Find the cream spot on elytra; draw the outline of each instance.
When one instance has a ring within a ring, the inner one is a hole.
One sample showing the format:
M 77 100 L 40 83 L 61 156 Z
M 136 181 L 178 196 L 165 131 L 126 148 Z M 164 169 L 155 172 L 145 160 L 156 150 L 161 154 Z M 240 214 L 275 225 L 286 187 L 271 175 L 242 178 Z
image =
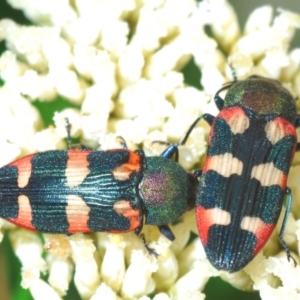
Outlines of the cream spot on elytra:
M 207 209 L 203 208 L 202 206 L 198 206 L 196 209 L 197 221 L 199 225 L 198 227 L 200 236 L 203 244 L 206 245 L 208 241 L 208 232 L 210 227 L 214 225 L 221 225 L 226 226 L 230 224 L 231 222 L 231 216 L 229 212 L 216 207 L 215 208 Z
M 226 121 L 230 128 L 233 134 L 241 134 L 245 132 L 249 127 L 250 125 L 250 121 L 248 117 L 246 115 L 243 109 L 239 107 L 233 107 L 229 108 L 226 108 L 219 113 L 218 117 L 223 119 L 226 120 Z
M 31 176 L 32 170 L 32 163 L 31 161 L 34 155 L 33 153 L 33 155 L 29 155 L 17 160 L 16 161 L 9 164 L 9 166 L 13 166 L 17 168 L 18 170 L 18 176 L 17 180 L 18 186 L 19 188 L 23 188 L 27 186 L 29 182 Z
M 68 158 L 67 165 L 65 171 L 66 181 L 66 185 L 70 187 L 71 188 L 80 185 L 88 175 L 90 173 L 89 164 L 87 157 L 90 153 L 89 151 L 73 150 L 69 150 L 68 153 Z
M 251 178 L 254 178 L 258 180 L 262 186 L 267 186 L 278 185 L 282 186 L 282 185 L 286 180 L 287 175 L 283 173 L 284 172 L 274 166 L 273 162 L 269 163 L 261 164 L 252 168 L 251 174 Z
M 67 195 L 67 200 L 66 213 L 69 226 L 68 229 L 68 233 L 85 232 L 89 232 L 91 231 L 88 225 L 89 215 L 91 209 L 82 198 L 76 195 Z
M 225 154 L 216 155 L 209 157 L 207 157 L 204 169 L 204 173 L 210 170 L 212 170 L 225 177 L 230 177 L 228 176 L 235 174 L 240 175 L 242 174 L 243 166 L 243 162 L 236 158 L 230 153 L 223 153 Z

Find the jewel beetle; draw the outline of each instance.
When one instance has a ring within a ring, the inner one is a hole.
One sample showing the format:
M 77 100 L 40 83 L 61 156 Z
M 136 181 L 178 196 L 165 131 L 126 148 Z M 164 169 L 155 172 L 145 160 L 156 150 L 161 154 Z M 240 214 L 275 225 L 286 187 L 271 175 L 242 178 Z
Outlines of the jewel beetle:
M 216 117 L 206 114 L 200 117 L 207 121 L 211 126 L 207 155 L 203 169 L 199 174 L 200 180 L 196 202 L 196 217 L 199 234 L 208 259 L 216 269 L 232 272 L 238 271 L 247 265 L 262 248 L 268 240 L 276 225 L 283 205 L 284 196 L 287 196 L 287 204 L 284 218 L 279 235 L 279 239 L 286 252 L 288 259 L 294 260 L 283 238 L 284 231 L 291 206 L 292 196 L 291 191 L 286 185 L 289 170 L 295 151 L 300 149 L 297 139 L 295 127 L 299 127 L 300 121 L 297 116 L 295 100 L 288 90 L 278 81 L 258 76 L 252 76 L 240 81 L 236 80 L 223 86 L 216 94 L 214 100 L 220 112 Z M 228 90 L 224 100 L 219 95 L 222 90 Z
M 85 233 L 100 231 L 115 233 L 123 233 L 135 230 L 138 235 L 141 231 L 144 223 L 158 226 L 159 230 L 171 241 L 175 238 L 167 224 L 176 220 L 187 210 L 194 207 L 198 182 L 193 175 L 185 171 L 177 162 L 170 159 L 174 154 L 179 154 L 177 146 L 172 145 L 162 153 L 161 157 L 145 157 L 143 150 L 131 151 L 125 148 L 102 151 L 92 151 L 85 149 L 54 150 L 28 155 L 0 168 L 0 217 L 5 219 L 21 227 L 38 232 L 56 234 L 60 233 L 71 234 L 80 232 Z

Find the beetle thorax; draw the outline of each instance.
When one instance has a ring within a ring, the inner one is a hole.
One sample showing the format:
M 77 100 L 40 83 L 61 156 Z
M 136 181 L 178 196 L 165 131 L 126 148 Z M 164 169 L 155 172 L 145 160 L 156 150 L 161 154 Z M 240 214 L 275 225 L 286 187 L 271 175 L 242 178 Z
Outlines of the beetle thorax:
M 239 81 L 233 84 L 230 88 L 224 100 L 224 106 L 226 107 L 234 105 L 240 105 L 250 109 L 255 112 L 258 116 L 275 115 L 273 114 L 283 116 L 292 123 L 294 123 L 296 116 L 296 107 L 294 98 L 288 90 L 282 86 L 282 84 L 278 81 L 257 76 L 253 76 L 245 80 Z

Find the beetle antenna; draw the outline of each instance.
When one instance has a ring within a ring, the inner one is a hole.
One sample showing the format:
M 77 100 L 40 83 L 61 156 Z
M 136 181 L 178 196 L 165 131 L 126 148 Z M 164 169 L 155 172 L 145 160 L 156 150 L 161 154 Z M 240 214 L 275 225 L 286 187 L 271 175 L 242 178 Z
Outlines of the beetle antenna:
M 67 134 L 67 136 L 66 140 L 67 138 L 68 148 L 71 149 L 72 147 L 71 130 L 71 125 L 68 118 L 65 118 L 65 123 Z
M 235 68 L 233 67 L 231 63 L 229 63 L 229 67 L 231 72 L 231 76 L 232 76 L 234 82 L 236 82 L 238 80 L 237 77 Z

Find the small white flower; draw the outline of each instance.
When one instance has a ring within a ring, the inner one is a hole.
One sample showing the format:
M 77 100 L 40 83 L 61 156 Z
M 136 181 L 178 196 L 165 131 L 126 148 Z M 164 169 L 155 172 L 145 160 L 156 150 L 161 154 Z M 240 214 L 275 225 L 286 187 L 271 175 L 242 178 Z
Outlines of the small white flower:
M 48 254 L 47 257 L 47 262 L 49 266 L 49 276 L 48 280 L 50 285 L 56 290 L 58 294 L 62 296 L 66 294 L 68 290 L 70 282 L 72 278 L 73 272 L 73 265 L 70 260 L 55 257 L 54 255 Z
M 41 272 L 45 273 L 46 269 L 46 264 L 43 258 L 42 259 L 43 247 L 41 241 L 38 236 L 34 233 L 29 231 L 23 230 L 16 231 L 10 232 L 10 237 L 15 253 L 21 262 L 22 266 L 22 287 L 27 288 L 33 287 L 40 282 L 39 277 Z
M 33 279 L 30 287 L 29 288 L 30 291 L 34 299 L 57 300 L 61 300 L 61 298 L 59 294 L 49 285 L 44 281 L 38 278 L 34 278 L 36 279 Z
M 70 243 L 72 254 L 72 258 L 75 264 L 75 268 L 74 281 L 81 297 L 86 298 L 90 297 L 95 293 L 96 289 L 100 282 L 100 275 L 98 272 L 98 265 L 94 255 L 96 249 L 91 239 L 81 234 L 75 234 L 70 237 Z
M 102 261 L 101 270 L 101 276 L 103 281 L 114 290 L 117 292 L 119 291 L 122 285 L 125 274 L 126 269 L 125 264 L 125 252 L 124 250 L 126 245 L 126 241 L 124 241 L 122 235 L 114 235 L 110 234 L 108 237 L 108 245 Z
M 143 295 L 144 294 L 148 294 L 153 292 L 156 286 L 154 278 L 152 278 L 152 274 L 157 271 L 157 263 L 154 257 L 149 255 L 150 254 L 145 255 L 144 251 L 138 250 L 133 250 L 131 257 L 131 262 L 125 274 L 121 291 L 121 295 L 126 298 L 133 299 Z
M 290 43 L 296 30 L 300 28 L 300 15 L 281 9 L 275 11 L 270 5 L 258 7 L 249 17 L 242 33 L 234 10 L 226 0 L 197 1 L 193 0 L 52 0 L 7 0 L 13 7 L 21 10 L 34 25 L 22 26 L 9 19 L 0 20 L 0 41 L 4 41 L 7 49 L 0 55 L 0 166 L 4 165 L 23 155 L 51 149 L 65 149 L 67 133 L 65 126 L 67 117 L 71 125 L 71 136 L 89 147 L 104 150 L 123 147 L 118 136 L 123 137 L 131 151 L 142 147 L 148 156 L 160 155 L 167 147 L 153 141 L 181 142 L 193 121 L 205 112 L 215 116 L 218 111 L 212 98 L 223 83 L 233 80 L 229 64 L 233 66 L 239 79 L 255 74 L 279 80 L 296 97 L 300 95 L 300 48 L 290 49 Z M 38 235 L 9 224 L 1 219 L 0 242 L 7 229 L 14 250 L 22 265 L 22 286 L 29 289 L 35 299 L 59 299 L 67 293 L 72 277 L 82 299 L 100 299 L 117 300 L 126 299 L 155 300 L 183 299 L 202 300 L 206 296 L 201 293 L 210 277 L 218 276 L 239 289 L 259 291 L 262 299 L 299 299 L 299 268 L 279 252 L 283 249 L 277 240 L 283 217 L 282 213 L 274 233 L 262 251 L 242 271 L 232 274 L 215 270 L 207 259 L 202 245 L 198 237 L 190 241 L 190 233 L 198 234 L 194 210 L 187 213 L 170 226 L 176 238 L 172 243 L 163 236 L 155 226 L 144 226 L 143 231 L 148 245 L 159 255 L 157 259 L 146 251 L 143 241 L 132 232 L 124 234 L 93 233 L 86 235 L 78 234 L 68 237 L 64 235 L 44 235 L 44 246 Z M 287 223 L 284 238 L 288 246 L 294 251 L 293 256 L 298 262 L 300 247 L 300 199 L 299 170 L 300 155 L 296 154 L 287 184 L 293 191 L 292 213 Z M 188 170 L 201 168 L 207 147 L 207 137 L 210 127 L 201 120 L 191 133 L 185 144 L 179 146 L 179 164 Z M 35 101 L 48 102 L 62 98 L 71 103 L 69 108 L 61 109 L 52 116 L 55 126 L 44 128 L 41 114 L 35 107 Z M 201 72 L 201 91 L 189 85 L 180 70 L 192 59 Z M 48 283 L 40 279 L 40 272 L 48 274 Z M 206 32 L 207 26 L 211 29 L 211 37 Z M 300 100 L 295 104 L 300 108 Z
M 104 299 L 109 300 L 120 300 L 121 298 L 117 296 L 116 292 L 115 292 L 108 286 L 104 283 L 101 283 L 99 287 L 97 288 L 96 293 L 92 296 L 91 300 L 100 300 Z

